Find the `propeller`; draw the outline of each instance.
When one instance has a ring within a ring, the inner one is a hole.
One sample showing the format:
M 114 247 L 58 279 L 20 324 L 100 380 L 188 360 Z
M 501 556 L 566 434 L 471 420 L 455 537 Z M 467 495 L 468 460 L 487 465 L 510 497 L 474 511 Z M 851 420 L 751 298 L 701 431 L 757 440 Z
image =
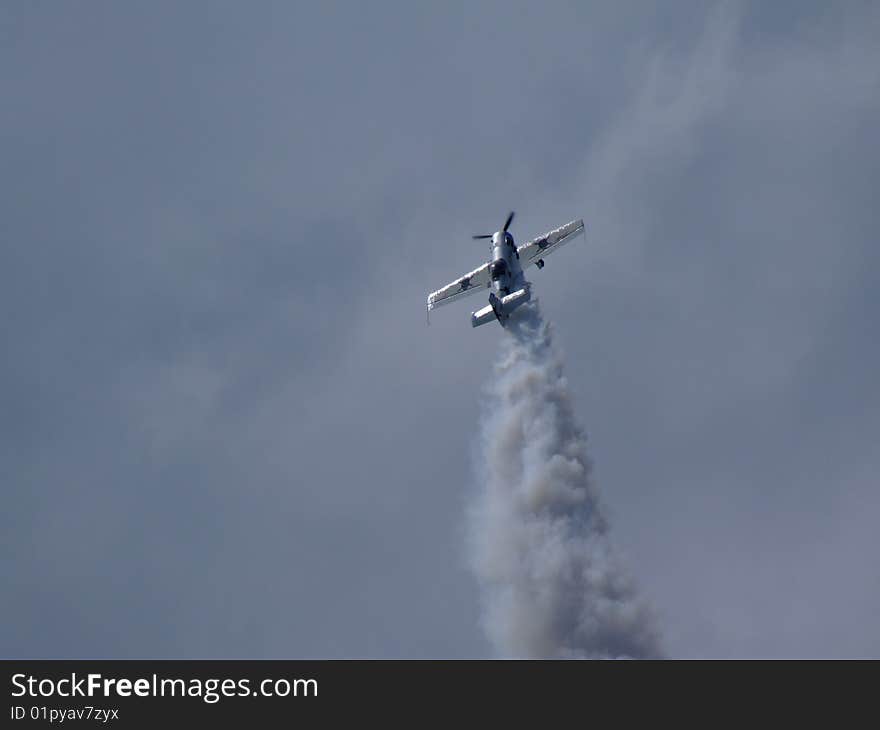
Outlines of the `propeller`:
M 511 211 L 508 216 L 500 232 L 506 232 L 511 224 L 515 216 L 515 212 Z M 473 240 L 488 239 L 492 238 L 494 234 L 482 234 L 480 235 L 472 235 Z

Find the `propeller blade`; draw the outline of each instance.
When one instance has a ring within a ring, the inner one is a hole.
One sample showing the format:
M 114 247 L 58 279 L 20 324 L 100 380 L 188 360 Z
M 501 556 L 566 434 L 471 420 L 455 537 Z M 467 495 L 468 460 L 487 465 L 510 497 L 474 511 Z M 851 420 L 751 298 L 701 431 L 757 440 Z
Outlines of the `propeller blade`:
M 511 211 L 502 229 L 503 232 L 506 232 L 508 229 L 513 220 L 515 215 L 514 211 Z
M 487 234 L 483 235 L 474 235 L 471 237 L 475 240 L 484 239 L 488 239 L 492 238 L 492 234 Z

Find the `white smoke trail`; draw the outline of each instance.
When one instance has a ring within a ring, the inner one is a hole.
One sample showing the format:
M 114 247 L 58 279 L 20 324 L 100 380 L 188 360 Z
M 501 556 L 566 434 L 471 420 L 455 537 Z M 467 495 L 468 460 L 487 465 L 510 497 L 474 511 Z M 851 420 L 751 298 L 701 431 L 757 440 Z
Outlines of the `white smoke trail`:
M 552 344 L 551 330 L 534 303 L 523 306 L 509 323 L 489 389 L 482 429 L 481 475 L 484 486 L 474 505 L 470 520 L 473 567 L 482 591 L 484 621 L 491 640 L 501 656 L 527 658 L 653 657 L 661 655 L 659 639 L 651 613 L 637 598 L 632 583 L 616 564 L 607 536 L 608 528 L 592 484 L 585 437 L 574 417 L 572 403 L 560 360 Z

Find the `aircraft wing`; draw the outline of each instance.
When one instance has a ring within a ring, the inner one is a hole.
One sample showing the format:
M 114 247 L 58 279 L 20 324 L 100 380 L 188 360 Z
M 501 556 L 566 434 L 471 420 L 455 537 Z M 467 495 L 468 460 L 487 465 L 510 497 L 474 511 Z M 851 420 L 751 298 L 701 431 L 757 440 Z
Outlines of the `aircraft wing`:
M 524 269 L 542 259 L 550 253 L 557 250 L 576 236 L 584 231 L 584 224 L 582 219 L 578 219 L 546 233 L 524 244 L 517 249 L 522 268 Z
M 490 285 L 489 264 L 485 263 L 481 266 L 429 295 L 427 301 L 427 307 L 429 311 L 437 307 L 474 293 L 485 290 Z

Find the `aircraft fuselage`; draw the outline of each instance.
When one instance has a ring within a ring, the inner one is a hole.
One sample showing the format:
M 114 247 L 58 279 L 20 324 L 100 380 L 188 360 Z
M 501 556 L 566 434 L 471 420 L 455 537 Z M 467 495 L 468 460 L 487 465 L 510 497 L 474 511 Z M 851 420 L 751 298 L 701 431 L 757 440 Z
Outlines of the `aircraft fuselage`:
M 511 313 L 518 307 L 530 299 L 530 284 L 525 280 L 513 236 L 508 231 L 499 231 L 493 234 L 491 241 L 491 262 L 489 268 L 490 280 L 493 291 L 489 297 L 489 306 L 472 313 L 472 326 L 476 327 L 495 319 L 504 327 Z

